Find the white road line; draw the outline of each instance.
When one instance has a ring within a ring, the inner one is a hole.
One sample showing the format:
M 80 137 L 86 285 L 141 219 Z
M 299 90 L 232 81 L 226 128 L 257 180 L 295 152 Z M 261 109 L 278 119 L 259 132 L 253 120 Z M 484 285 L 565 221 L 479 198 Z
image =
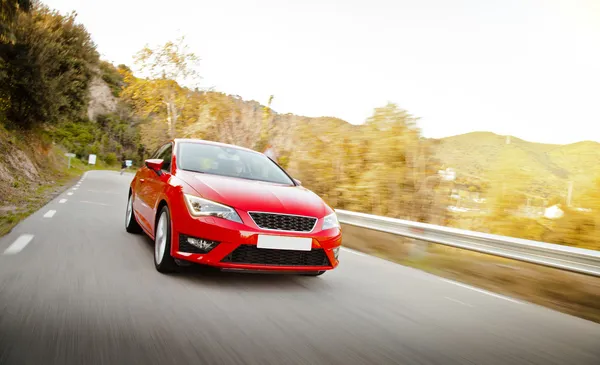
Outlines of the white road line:
M 79 188 L 76 187 L 71 189 L 73 190 L 74 191 L 75 191 Z
M 34 238 L 34 235 L 27 234 L 23 234 L 16 239 L 4 252 L 4 255 L 10 255 L 19 253 L 20 251 L 24 249 L 29 242 Z
M 467 303 L 460 301 L 459 300 L 448 297 L 444 297 L 445 299 L 461 304 L 469 307 L 473 307 L 473 306 Z
M 45 213 L 43 217 L 46 218 L 51 218 L 55 215 L 56 211 L 57 210 L 49 210 L 49 211 Z
M 81 203 L 85 203 L 98 205 L 105 206 L 110 206 L 112 205 L 102 203 L 87 201 L 80 201 Z
M 73 196 L 73 192 L 68 192 L 67 195 L 71 196 L 72 194 Z
M 441 279 L 441 280 L 455 285 L 475 291 L 491 296 L 509 301 L 518 304 L 524 304 L 521 302 L 513 299 L 500 295 L 484 290 L 480 289 L 467 285 L 450 280 L 442 278 Z
M 61 204 L 65 203 L 67 200 L 68 199 L 62 199 L 58 202 Z
M 367 257 L 369 255 L 363 254 L 365 253 L 360 253 L 360 252 L 343 247 L 340 249 L 346 252 L 352 253 L 359 256 Z

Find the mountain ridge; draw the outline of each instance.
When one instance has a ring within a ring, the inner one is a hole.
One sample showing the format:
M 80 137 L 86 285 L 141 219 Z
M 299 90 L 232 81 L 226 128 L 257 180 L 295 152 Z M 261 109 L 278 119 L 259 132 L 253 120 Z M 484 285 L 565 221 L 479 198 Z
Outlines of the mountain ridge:
M 458 173 L 478 176 L 484 179 L 488 179 L 495 168 L 503 163 L 508 164 L 513 168 L 522 172 L 529 176 L 531 183 L 528 188 L 529 192 L 548 197 L 555 195 L 563 196 L 567 193 L 565 187 L 571 180 L 577 188 L 578 193 L 591 187 L 596 175 L 596 171 L 600 171 L 600 143 L 593 141 L 582 141 L 569 144 L 552 144 L 531 142 L 512 136 L 508 145 L 506 135 L 501 135 L 491 132 L 476 131 L 438 139 L 439 143 L 436 152 L 436 156 L 443 167 L 451 167 L 456 169 Z

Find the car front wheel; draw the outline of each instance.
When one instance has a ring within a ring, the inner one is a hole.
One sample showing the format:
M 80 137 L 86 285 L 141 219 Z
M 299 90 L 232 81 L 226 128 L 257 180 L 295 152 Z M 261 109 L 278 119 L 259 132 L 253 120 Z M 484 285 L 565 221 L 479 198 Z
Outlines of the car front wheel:
M 168 207 L 164 206 L 160 211 L 155 230 L 155 237 L 154 260 L 156 270 L 162 273 L 176 272 L 177 266 L 174 259 L 170 254 L 171 248 L 171 226 L 170 215 Z

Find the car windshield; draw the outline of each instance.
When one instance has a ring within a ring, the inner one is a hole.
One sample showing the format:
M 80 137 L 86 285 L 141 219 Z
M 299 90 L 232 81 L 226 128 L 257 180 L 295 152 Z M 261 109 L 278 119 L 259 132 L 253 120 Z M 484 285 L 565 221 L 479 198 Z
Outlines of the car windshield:
M 280 184 L 293 185 L 293 181 L 272 161 L 264 155 L 257 153 L 236 148 L 200 143 L 186 143 L 184 142 L 179 144 L 179 152 L 177 156 L 177 162 L 178 168 L 185 170 L 203 173 L 276 183 Z

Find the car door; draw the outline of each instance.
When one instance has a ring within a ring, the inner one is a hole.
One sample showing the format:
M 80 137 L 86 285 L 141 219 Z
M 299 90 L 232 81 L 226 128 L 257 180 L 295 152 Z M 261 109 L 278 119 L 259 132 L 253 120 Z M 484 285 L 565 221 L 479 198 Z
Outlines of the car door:
M 145 184 L 147 185 L 147 194 L 145 197 L 147 205 L 150 207 L 149 211 L 149 215 L 147 218 L 151 228 L 152 232 L 154 232 L 155 220 L 156 215 L 159 212 L 154 211 L 162 192 L 163 191 L 171 176 L 171 166 L 173 150 L 173 145 L 169 142 L 161 151 L 157 158 L 163 160 L 162 170 L 160 175 L 153 171 L 150 177 L 146 180 Z
M 154 218 L 154 205 L 152 205 L 152 200 L 154 185 L 152 181 L 158 176 L 156 172 L 144 165 L 138 173 L 138 177 L 135 189 L 135 198 L 133 202 L 133 207 L 141 223 L 147 231 L 153 232 L 154 224 L 153 220 Z M 161 158 L 163 153 L 171 144 L 167 144 L 160 147 L 150 158 L 155 159 Z

